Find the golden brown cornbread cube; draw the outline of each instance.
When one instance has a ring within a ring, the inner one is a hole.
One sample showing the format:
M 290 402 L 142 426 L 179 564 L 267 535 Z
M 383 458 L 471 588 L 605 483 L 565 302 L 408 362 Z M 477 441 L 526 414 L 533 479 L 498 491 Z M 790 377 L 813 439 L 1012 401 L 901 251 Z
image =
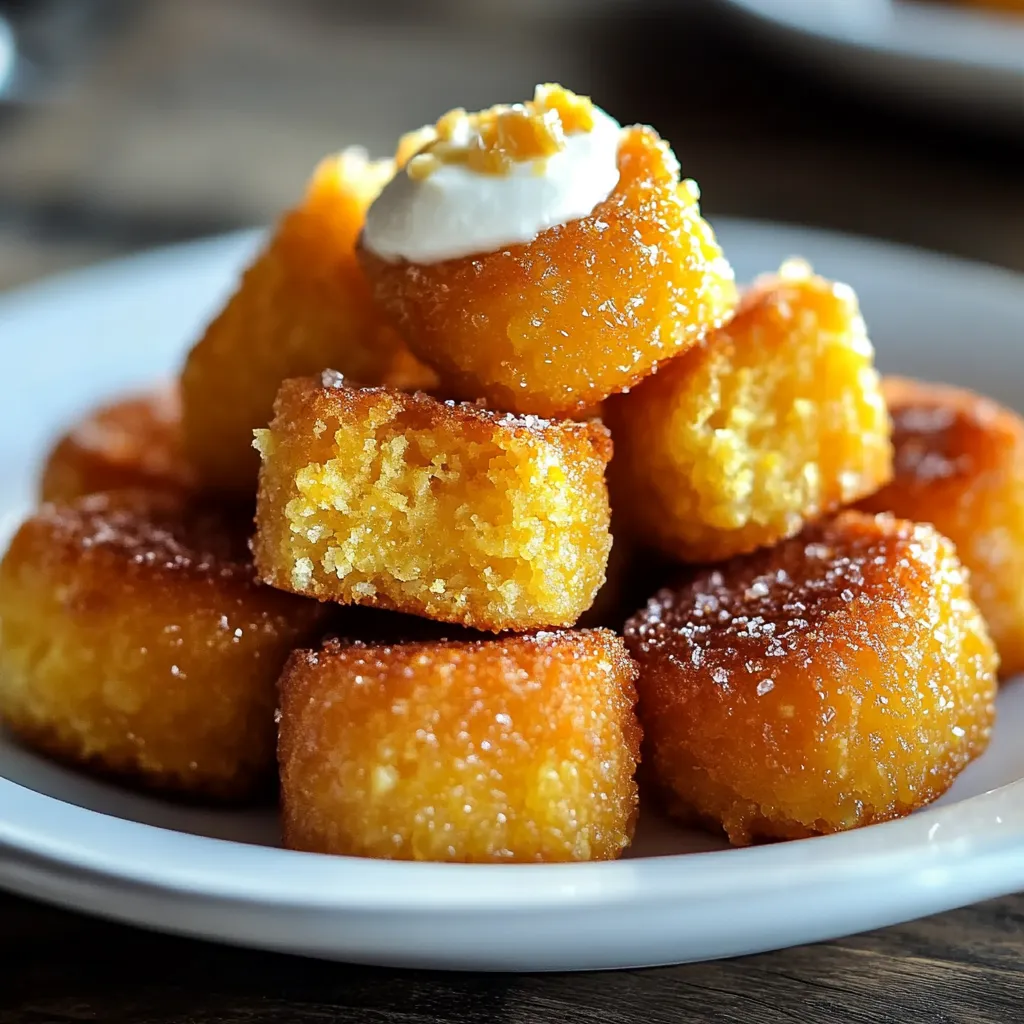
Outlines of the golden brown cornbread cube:
M 1024 481 L 1024 420 L 1013 411 L 964 389 L 897 378 L 883 379 L 883 392 L 893 423 L 894 479 L 887 487 L 865 499 L 860 506 L 870 512 L 889 511 L 900 517 L 929 522 L 956 544 L 958 555 L 970 572 L 971 589 L 999 652 L 1002 672 L 1007 676 L 1024 670 Z
M 382 388 L 358 390 L 326 374 L 324 381 L 297 378 L 282 385 L 271 428 L 256 433 L 262 460 L 254 552 L 261 577 L 273 586 L 325 600 L 383 607 L 495 632 L 572 624 L 589 607 L 603 580 L 611 542 L 604 470 L 612 451 L 606 429 L 598 423 L 554 422 L 490 413 L 480 408 Z
M 392 161 L 371 162 L 355 149 L 325 159 L 314 172 L 303 201 L 281 219 L 264 249 L 245 272 L 237 290 L 190 353 L 182 374 L 186 452 L 204 487 L 249 495 L 255 491 L 259 462 L 251 448 L 252 430 L 268 423 L 277 389 L 283 379 L 335 367 L 366 384 L 392 383 L 396 386 L 430 386 L 434 376 L 419 365 L 376 309 L 353 251 L 369 204 L 392 174 Z
M 328 643 L 321 651 L 296 652 L 282 676 L 279 751 L 285 846 L 305 851 L 410 860 L 479 862 L 604 860 L 617 857 L 631 840 L 637 809 L 637 789 L 633 778 L 639 754 L 640 731 L 635 716 L 634 668 L 619 637 L 606 630 L 552 632 L 471 642 L 438 641 L 390 646 Z
M 25 744 L 71 764 L 124 779 L 139 786 L 197 799 L 246 800 L 258 795 L 273 782 L 276 680 L 293 648 L 318 638 L 325 613 L 323 606 L 258 585 L 246 548 L 247 525 L 227 514 L 165 494 L 123 492 L 85 496 L 66 506 L 44 504 L 19 530 L 0 566 L 0 720 Z
M 541 232 L 531 243 L 427 265 L 384 261 L 361 247 L 358 254 L 379 300 L 415 353 L 438 371 L 445 395 L 472 400 L 482 397 L 494 408 L 544 415 L 571 414 L 637 382 L 665 360 L 695 344 L 706 331 L 726 321 L 737 301 L 733 273 L 707 222 L 701 218 L 696 184 L 680 181 L 678 162 L 671 150 L 651 128 L 637 127 L 625 130 L 619 150 L 620 181 L 610 196 L 588 216 Z
M 905 815 L 942 795 L 960 771 L 987 747 L 994 719 L 997 657 L 952 544 L 928 525 L 849 511 L 769 550 L 696 572 L 684 586 L 660 591 L 627 625 L 626 642 L 639 667 L 639 712 L 647 743 L 644 762 L 676 815 L 722 828 L 737 846 L 768 838 L 796 838 L 844 830 Z
M 193 475 L 184 458 L 180 398 L 176 384 L 107 404 L 87 415 L 59 440 L 46 461 L 40 486 L 42 501 L 67 502 L 89 493 L 136 488 L 186 492 L 193 485 Z
M 605 420 L 612 429 L 617 453 L 610 474 L 613 507 L 640 539 L 683 561 L 710 562 L 772 544 L 799 531 L 802 525 L 878 489 L 891 478 L 890 428 L 873 363 L 873 353 L 853 290 L 813 275 L 805 264 L 793 262 L 753 286 L 732 322 L 624 395 L 606 402 Z

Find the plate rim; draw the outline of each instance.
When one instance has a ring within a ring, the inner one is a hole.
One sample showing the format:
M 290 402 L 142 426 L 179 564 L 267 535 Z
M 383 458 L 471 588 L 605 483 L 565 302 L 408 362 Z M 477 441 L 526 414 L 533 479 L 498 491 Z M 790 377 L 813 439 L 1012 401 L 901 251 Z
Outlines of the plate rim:
M 775 844 L 600 862 L 549 864 L 473 864 L 409 862 L 309 853 L 194 835 L 79 807 L 0 778 L 0 807 L 8 808 L 0 825 L 0 888 L 20 873 L 10 865 L 29 863 L 55 877 L 68 870 L 114 889 L 124 885 L 172 895 L 290 907 L 339 912 L 377 910 L 410 913 L 596 908 L 647 897 L 661 900 L 716 902 L 726 889 L 730 897 L 764 890 L 767 876 L 774 875 L 777 888 L 804 887 L 891 872 L 894 849 L 902 859 L 941 872 L 986 856 L 1006 856 L 1016 887 L 1024 887 L 1024 778 L 946 806 L 924 808 L 911 816 L 840 833 Z M 52 814 L 69 815 L 73 826 L 60 835 L 26 822 L 45 820 Z M 154 845 L 168 861 L 158 873 L 147 870 Z M 82 839 L 94 825 L 106 830 L 96 842 Z M 6 820 L 20 804 L 22 817 Z M 757 870 L 742 871 L 753 860 Z
M 727 7 L 775 27 L 850 48 L 873 50 L 908 59 L 963 66 L 1024 80 L 1024 59 L 1017 48 L 1024 37 L 1024 26 L 1009 15 L 985 10 L 944 7 L 937 3 L 922 11 L 905 0 L 892 0 L 874 5 L 879 8 L 876 18 L 870 21 L 863 17 L 848 20 L 848 34 L 841 34 L 831 28 L 828 17 L 794 15 L 794 6 L 773 7 L 764 0 L 717 0 Z M 927 35 L 911 34 L 910 30 L 932 21 L 946 40 L 963 29 L 985 33 L 987 43 L 996 42 L 996 54 L 982 59 L 957 48 L 939 44 L 937 35 Z M 824 5 L 805 5 L 801 10 L 805 11 L 826 9 Z
M 749 30 L 772 35 L 782 46 L 828 77 L 872 89 L 903 106 L 929 106 L 935 111 L 973 114 L 989 127 L 1016 134 L 1024 129 L 1019 96 L 1024 83 L 1024 19 L 1016 26 L 1005 13 L 936 7 L 933 11 L 919 10 L 908 0 L 886 0 L 893 10 L 881 12 L 875 24 L 853 22 L 852 31 L 838 31 L 821 15 L 793 13 L 791 0 L 783 11 L 764 0 L 714 0 L 723 12 L 731 15 Z M 818 11 L 827 0 L 816 0 L 805 8 Z M 926 31 L 926 19 L 932 20 L 932 30 Z M 963 39 L 973 40 L 967 49 Z

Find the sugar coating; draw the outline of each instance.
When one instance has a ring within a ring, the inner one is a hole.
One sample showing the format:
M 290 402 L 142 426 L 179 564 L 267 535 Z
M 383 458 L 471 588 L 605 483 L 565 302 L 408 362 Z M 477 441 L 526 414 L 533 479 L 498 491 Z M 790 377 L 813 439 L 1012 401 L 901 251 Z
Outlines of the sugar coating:
M 129 397 L 98 408 L 80 421 L 57 442 L 47 459 L 41 481 L 40 489 L 42 501 L 69 502 L 82 495 L 104 491 L 135 488 L 186 491 L 194 484 L 193 475 L 184 457 L 180 397 L 176 384 Z
M 380 388 L 323 387 L 318 380 L 292 380 L 282 386 L 271 428 L 256 433 L 262 459 L 254 554 L 262 578 L 274 586 L 326 600 L 380 606 L 491 631 L 570 625 L 589 607 L 603 580 L 611 542 L 604 470 L 612 451 L 606 429 L 598 423 L 553 422 L 489 412 L 478 407 Z
M 326 613 L 319 605 L 259 586 L 246 546 L 247 528 L 242 517 L 163 493 L 123 492 L 88 496 L 66 506 L 44 505 L 21 526 L 0 566 L 0 718 L 25 744 L 83 768 L 119 777 L 143 787 L 200 799 L 245 800 L 263 792 L 273 776 L 275 683 L 281 667 L 293 648 L 317 638 Z
M 698 572 L 684 586 L 659 592 L 626 625 L 626 643 L 639 665 L 640 716 L 647 738 L 651 771 L 677 815 L 719 825 L 738 846 L 762 838 L 793 838 L 838 831 L 907 814 L 941 795 L 960 771 L 986 748 L 993 723 L 997 657 L 952 544 L 929 526 L 849 511 L 769 550 Z
M 384 858 L 445 861 L 573 861 L 613 859 L 630 843 L 637 811 L 637 791 L 633 776 L 639 757 L 640 730 L 635 715 L 635 669 L 619 637 L 606 630 L 541 632 L 531 635 L 467 642 L 439 641 L 393 645 L 329 644 L 321 650 L 296 653 L 282 675 L 279 749 L 285 845 L 297 850 Z
M 678 576 L 678 566 L 668 562 L 656 553 L 646 549 L 620 527 L 613 513 L 611 525 L 613 544 L 606 570 L 606 579 L 595 598 L 593 604 L 576 622 L 577 627 L 607 627 L 621 634 L 624 622 L 650 594 Z
M 353 253 L 369 205 L 393 171 L 392 161 L 369 162 L 359 150 L 348 150 L 323 160 L 313 174 L 303 200 L 280 220 L 263 251 L 244 273 L 237 289 L 188 356 L 182 375 L 186 451 L 202 483 L 209 489 L 251 495 L 255 490 L 259 461 L 251 448 L 252 430 L 268 424 L 277 389 L 283 379 L 335 367 L 363 383 L 429 387 L 435 377 L 415 360 L 378 311 Z
M 893 423 L 895 480 L 880 491 L 866 498 L 860 507 L 872 512 L 890 511 L 899 516 L 929 522 L 955 543 L 958 555 L 970 571 L 971 592 L 981 610 L 1000 655 L 1002 673 L 1010 675 L 1024 670 L 1024 563 L 1024 421 L 1017 413 L 964 389 L 897 378 L 883 379 L 883 392 Z
M 728 318 L 737 299 L 733 274 L 707 222 L 700 217 L 697 188 L 692 182 L 680 183 L 678 163 L 668 146 L 648 127 L 625 131 L 619 152 L 620 181 L 613 193 L 587 217 L 542 232 L 531 242 L 487 254 L 429 264 L 389 263 L 360 248 L 359 256 L 380 303 L 418 356 L 439 371 L 444 394 L 466 399 L 484 398 L 493 407 L 544 415 L 567 414 L 597 402 L 645 377 L 662 361 L 696 343 L 707 330 Z
M 804 524 L 853 501 L 887 483 L 892 473 L 889 423 L 873 363 L 873 353 L 853 290 L 813 275 L 805 263 L 790 262 L 778 274 L 757 281 L 731 323 L 630 391 L 607 402 L 606 421 L 611 426 L 617 453 L 610 475 L 613 508 L 637 535 L 669 555 L 685 561 L 711 562 L 768 545 L 798 532 Z

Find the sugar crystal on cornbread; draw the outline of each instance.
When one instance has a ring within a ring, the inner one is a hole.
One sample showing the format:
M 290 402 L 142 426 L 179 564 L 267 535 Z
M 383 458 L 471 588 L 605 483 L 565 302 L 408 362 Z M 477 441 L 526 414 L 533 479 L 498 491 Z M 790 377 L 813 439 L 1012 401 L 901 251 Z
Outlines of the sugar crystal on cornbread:
M 795 838 L 840 831 L 905 815 L 942 795 L 963 768 L 986 749 L 992 729 L 998 658 L 952 544 L 928 525 L 846 511 L 771 549 L 696 571 L 679 586 L 659 591 L 626 626 L 626 643 L 639 666 L 640 715 L 646 742 L 645 767 L 666 796 L 669 809 L 687 821 L 709 823 L 724 830 L 735 845 L 760 839 Z
M 587 99 L 551 85 L 539 87 L 532 101 L 473 113 L 451 111 L 434 126 L 433 138 L 384 189 L 370 209 L 358 253 L 381 305 L 418 356 L 438 371 L 446 396 L 484 400 L 493 408 L 545 415 L 568 414 L 631 386 L 730 317 L 737 298 L 732 271 L 700 210 L 696 183 L 680 180 L 680 167 L 670 147 L 649 127 L 622 128 Z
M 85 496 L 67 505 L 44 504 L 20 527 L 0 565 L 0 720 L 26 745 L 88 770 L 114 776 L 146 788 L 197 799 L 246 800 L 270 791 L 273 779 L 275 684 L 282 666 L 294 647 L 317 641 L 328 610 L 319 604 L 258 585 L 247 546 L 248 524 L 233 513 L 164 492 L 121 492 Z
M 804 524 L 873 492 L 892 477 L 890 425 L 873 362 L 873 352 L 853 289 L 813 275 L 806 264 L 793 260 L 777 274 L 757 281 L 731 323 L 624 395 L 608 400 L 604 413 L 615 438 L 616 454 L 609 477 L 615 511 L 638 537 L 672 557 L 685 561 L 710 562 L 770 545 L 799 531 Z
M 283 383 L 270 428 L 257 432 L 256 443 L 262 457 L 254 549 L 260 576 L 271 585 L 326 600 L 374 605 L 491 631 L 570 625 L 589 607 L 602 582 L 611 544 L 605 470 L 612 449 L 606 429 L 597 422 L 550 421 L 489 412 L 481 408 L 383 388 L 359 389 L 327 374 L 323 379 L 296 379 Z
M 986 620 L 1000 656 L 1002 672 L 1007 676 L 1024 670 L 1024 492 L 1024 421 L 1016 412 L 965 389 L 898 378 L 884 378 L 882 391 L 893 423 L 894 477 L 890 484 L 864 500 L 859 506 L 870 512 L 887 511 L 904 518 L 930 522 L 956 545 L 958 555 L 971 573 L 971 591 Z
M 255 489 L 259 461 L 251 448 L 252 430 L 269 422 L 276 392 L 283 379 L 335 367 L 366 384 L 429 386 L 434 376 L 416 361 L 376 307 L 353 252 L 368 206 L 394 171 L 392 160 L 369 161 L 361 150 L 351 149 L 323 160 L 313 174 L 303 200 L 280 220 L 263 250 L 244 273 L 237 289 L 188 356 L 182 375 L 186 451 L 203 485 L 219 491 L 251 494 Z
M 637 813 L 636 767 L 641 733 L 635 716 L 634 668 L 620 638 L 607 630 L 551 631 L 474 641 L 439 641 L 391 645 L 327 644 L 323 649 L 295 653 L 282 676 L 279 747 L 285 844 L 293 849 L 391 859 L 478 862 L 605 860 L 617 857 L 630 842 Z
M 177 491 L 187 491 L 194 483 L 194 476 L 184 456 L 180 398 L 176 384 L 118 400 L 102 406 L 83 417 L 55 445 L 45 463 L 40 486 L 42 501 L 68 502 L 83 495 L 103 491 L 138 488 Z

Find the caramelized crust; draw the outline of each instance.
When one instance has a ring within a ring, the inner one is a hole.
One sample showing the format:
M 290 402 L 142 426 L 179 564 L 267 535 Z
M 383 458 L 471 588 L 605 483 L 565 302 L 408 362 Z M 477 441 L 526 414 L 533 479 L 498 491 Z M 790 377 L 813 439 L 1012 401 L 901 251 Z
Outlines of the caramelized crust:
M 613 859 L 630 843 L 637 809 L 637 792 L 633 777 L 639 754 L 640 731 L 635 714 L 634 668 L 620 639 L 606 630 L 554 632 L 473 642 L 438 641 L 394 646 L 328 645 L 321 651 L 296 652 L 282 676 L 279 748 L 285 843 L 290 848 L 326 853 L 412 860 L 461 861 L 573 861 Z
M 187 491 L 194 479 L 183 454 L 180 396 L 176 385 L 121 400 L 97 409 L 77 424 L 56 445 L 47 459 L 40 487 L 42 501 L 67 502 L 86 494 L 132 488 Z
M 695 185 L 679 182 L 679 167 L 669 147 L 649 128 L 631 128 L 624 135 L 619 154 L 620 180 L 613 194 L 588 217 L 542 232 L 534 241 L 497 252 L 432 264 L 388 263 L 361 248 L 359 254 L 382 308 L 389 313 L 416 354 L 439 371 L 445 393 L 458 398 L 484 399 L 495 408 L 546 415 L 571 413 L 632 385 L 666 359 L 694 344 L 706 330 L 726 320 L 737 298 L 732 272 L 699 209 Z
M 279 394 L 273 424 L 256 437 L 263 460 L 257 510 L 256 562 L 262 578 L 274 586 L 326 600 L 373 605 L 492 631 L 571 625 L 590 604 L 601 585 L 611 543 L 604 470 L 612 451 L 606 429 L 598 423 L 548 422 L 530 416 L 518 418 L 387 389 L 356 389 L 325 375 L 326 384 L 304 378 L 285 382 Z
M 273 775 L 275 684 L 280 669 L 292 648 L 316 638 L 325 612 L 319 605 L 258 586 L 246 546 L 246 524 L 219 510 L 191 504 L 176 496 L 127 492 L 86 496 L 67 506 L 45 505 L 20 528 L 0 566 L 0 718 L 23 742 L 56 758 L 145 787 L 195 798 L 223 800 L 249 799 L 267 788 Z
M 391 161 L 368 162 L 358 153 L 347 151 L 324 160 L 314 172 L 303 201 L 281 219 L 264 250 L 244 273 L 239 287 L 190 354 L 182 375 L 186 451 L 204 486 L 222 491 L 251 494 L 255 490 L 259 461 L 251 448 L 252 430 L 268 423 L 277 389 L 283 379 L 335 367 L 366 384 L 390 383 L 399 387 L 430 387 L 435 377 L 416 362 L 374 306 L 369 288 L 355 260 L 354 247 L 368 207 L 392 173 Z
M 1024 420 L 1014 412 L 964 389 L 889 377 L 883 381 L 883 392 L 893 423 L 895 477 L 891 484 L 864 500 L 861 507 L 870 512 L 890 511 L 901 517 L 930 522 L 955 543 L 959 557 L 970 571 L 971 591 L 988 624 L 1006 675 L 1024 671 L 1024 590 L 1019 583 L 1024 576 Z
M 720 826 L 735 845 L 766 838 L 794 838 L 839 831 L 904 815 L 942 795 L 962 768 L 986 749 L 993 723 L 997 658 L 952 544 L 927 525 L 848 512 L 770 550 L 698 572 L 682 587 L 660 591 L 626 626 L 626 643 L 639 665 L 640 718 L 649 744 L 647 762 L 675 814 Z
M 892 477 L 889 426 L 873 361 L 873 352 L 852 289 L 812 275 L 806 264 L 790 263 L 778 275 L 763 279 L 750 289 L 734 321 L 633 389 L 605 404 L 605 419 L 612 430 L 617 452 L 609 474 L 613 508 L 635 535 L 682 561 L 711 562 L 772 544 L 799 531 L 803 524 L 878 489 Z

